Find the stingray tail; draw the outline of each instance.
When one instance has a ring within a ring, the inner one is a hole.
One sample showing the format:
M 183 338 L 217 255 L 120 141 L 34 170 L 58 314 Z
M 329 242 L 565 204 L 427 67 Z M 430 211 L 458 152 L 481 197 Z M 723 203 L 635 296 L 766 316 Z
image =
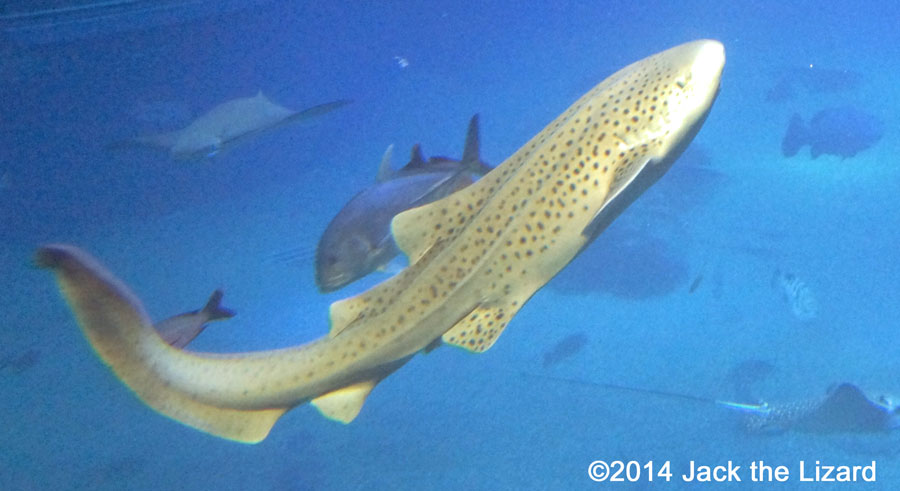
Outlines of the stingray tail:
M 789 125 L 782 142 L 782 152 L 785 157 L 792 157 L 797 154 L 800 148 L 808 142 L 808 131 L 802 119 L 799 114 L 794 114 L 791 119 Z
M 106 150 L 111 151 L 128 150 L 138 148 L 144 148 L 151 147 L 169 150 L 175 142 L 176 134 L 172 132 L 157 134 L 145 135 L 114 141 L 109 143 L 105 146 Z
M 230 318 L 236 315 L 236 313 L 230 309 L 221 306 L 221 301 L 223 296 L 223 292 L 217 288 L 213 293 L 205 306 L 202 310 L 207 317 L 209 321 Z

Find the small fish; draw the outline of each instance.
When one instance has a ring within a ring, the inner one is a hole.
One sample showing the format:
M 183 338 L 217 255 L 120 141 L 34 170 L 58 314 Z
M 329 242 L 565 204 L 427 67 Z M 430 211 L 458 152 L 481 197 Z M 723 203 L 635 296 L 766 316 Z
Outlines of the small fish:
M 824 109 L 813 116 L 807 125 L 798 113 L 793 115 L 782 142 L 782 154 L 787 157 L 795 156 L 803 146 L 810 145 L 810 152 L 813 159 L 823 154 L 839 156 L 843 158 L 853 157 L 859 152 L 871 147 L 882 138 L 884 131 L 884 123 L 877 117 L 851 106 L 845 106 Z
M 349 103 L 346 99 L 318 105 L 301 111 L 295 111 L 275 104 L 260 92 L 254 97 L 237 98 L 223 103 L 197 118 L 186 127 L 180 130 L 154 135 L 141 136 L 108 145 L 111 149 L 136 146 L 152 146 L 164 148 L 177 160 L 201 160 L 208 159 L 250 137 L 284 125 L 309 119 L 326 114 Z
M 848 383 L 842 383 L 828 391 L 825 398 L 781 404 L 762 404 L 757 406 L 759 410 L 750 412 L 744 423 L 745 430 L 751 433 L 781 433 L 787 431 L 794 431 L 819 434 L 848 433 L 868 433 L 888 431 L 900 426 L 900 409 L 890 396 L 882 395 L 871 397 L 858 387 Z M 742 405 L 727 406 L 734 403 L 723 403 L 724 406 L 743 410 Z
M 203 331 L 209 322 L 233 317 L 236 313 L 220 305 L 224 293 L 220 290 L 215 290 L 202 310 L 188 312 L 168 318 L 153 325 L 162 338 L 170 345 L 177 348 L 184 348 Z
M 562 361 L 571 357 L 581 351 L 588 342 L 588 337 L 583 333 L 579 332 L 565 337 L 559 341 L 552 347 L 543 354 L 543 367 L 546 368 L 556 365 Z
M 390 224 L 394 216 L 403 211 L 432 202 L 470 185 L 473 181 L 472 173 L 483 174 L 492 169 L 480 160 L 478 115 L 471 117 L 462 157 L 459 161 L 443 157 L 424 159 L 419 144 L 413 147 L 409 164 L 394 172 L 390 166 L 392 145 L 385 153 L 374 185 L 355 195 L 330 222 L 320 239 L 315 253 L 315 281 L 320 291 L 327 292 L 336 290 L 385 266 L 400 252 L 392 237 Z
M 798 319 L 802 321 L 806 321 L 814 319 L 818 313 L 818 303 L 812 291 L 805 282 L 793 274 L 777 270 L 773 276 L 772 281 L 773 286 L 781 291 L 785 300 L 790 307 L 793 315 Z
M 41 351 L 36 348 L 29 348 L 23 351 L 10 354 L 0 360 L 0 371 L 8 371 L 15 374 L 19 374 L 33 367 L 40 361 L 41 355 Z
M 695 292 L 699 287 L 704 279 L 704 275 L 700 272 L 694 279 L 689 286 L 688 293 L 691 294 Z

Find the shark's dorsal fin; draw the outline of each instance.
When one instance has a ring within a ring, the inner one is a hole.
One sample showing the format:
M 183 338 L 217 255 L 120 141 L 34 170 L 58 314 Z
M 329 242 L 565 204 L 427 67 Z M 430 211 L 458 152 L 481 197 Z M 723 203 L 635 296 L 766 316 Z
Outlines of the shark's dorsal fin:
M 376 178 L 376 183 L 387 181 L 394 173 L 391 163 L 392 160 L 393 144 L 390 144 L 387 148 L 383 155 Z
M 376 380 L 365 380 L 322 395 L 311 400 L 311 402 L 322 414 L 330 419 L 345 423 L 350 423 L 359 413 L 366 399 L 378 381 Z
M 412 264 L 381 283 L 376 287 L 352 297 L 333 302 L 330 306 L 329 314 L 331 326 L 329 337 L 335 337 L 349 327 L 356 321 L 377 313 L 385 307 L 386 299 L 390 299 L 399 292 L 407 289 L 410 284 L 427 264 L 428 260 L 423 260 L 416 264 Z M 431 248 L 429 254 L 434 257 L 442 250 L 445 243 L 440 243 Z
M 555 131 L 573 115 L 581 106 L 576 103 L 500 165 L 503 169 L 486 175 L 474 183 L 461 190 L 435 202 L 405 211 L 395 216 L 391 224 L 392 234 L 400 250 L 407 255 L 409 262 L 413 263 L 438 241 L 452 237 L 476 214 L 481 210 L 497 189 L 513 177 L 516 173 Z M 477 124 L 470 127 L 470 134 L 473 126 L 477 132 Z M 518 208 L 516 204 L 510 204 L 511 208 Z

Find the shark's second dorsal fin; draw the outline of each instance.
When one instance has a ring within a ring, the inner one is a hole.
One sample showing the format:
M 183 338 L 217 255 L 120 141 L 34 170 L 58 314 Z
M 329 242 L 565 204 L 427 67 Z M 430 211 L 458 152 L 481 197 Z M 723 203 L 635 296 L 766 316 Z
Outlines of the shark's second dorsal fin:
M 427 257 L 416 264 L 412 264 L 376 286 L 358 295 L 333 302 L 329 309 L 331 329 L 328 336 L 334 338 L 354 323 L 378 312 L 385 307 L 386 300 L 409 288 L 411 283 L 428 263 Z M 445 243 L 440 243 L 430 249 L 430 255 L 435 256 L 442 250 Z
M 383 155 L 376 177 L 376 183 L 387 181 L 394 173 L 391 162 L 392 161 L 393 143 L 387 147 L 387 148 Z

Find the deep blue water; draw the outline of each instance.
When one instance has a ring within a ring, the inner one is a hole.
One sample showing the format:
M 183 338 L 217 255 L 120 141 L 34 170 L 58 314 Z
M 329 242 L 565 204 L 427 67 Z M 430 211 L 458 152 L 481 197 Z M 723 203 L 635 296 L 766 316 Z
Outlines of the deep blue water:
M 11 17 L 26 1 L 0 11 L 0 249 L 0 416 L 5 432 L 0 449 L 0 489 L 568 489 L 573 488 L 694 489 L 684 482 L 595 484 L 586 471 L 592 460 L 671 461 L 676 478 L 690 462 L 748 465 L 759 460 L 797 470 L 800 461 L 848 465 L 877 463 L 877 483 L 856 486 L 895 490 L 900 483 L 900 433 L 748 435 L 740 429 L 740 416 L 713 404 L 587 384 L 613 384 L 718 399 L 734 399 L 735 367 L 751 359 L 773 368 L 754 379 L 759 397 L 771 402 L 819 398 L 831 384 L 848 381 L 868 390 L 900 393 L 897 321 L 900 305 L 898 126 L 900 109 L 897 7 L 887 2 L 547 2 L 271 2 L 193 4 L 134 15 L 118 9 L 96 18 L 42 17 L 39 26 Z M 137 400 L 93 354 L 48 273 L 31 267 L 31 254 L 41 242 L 71 242 L 91 251 L 134 289 L 154 319 L 197 308 L 217 286 L 238 317 L 212 326 L 191 347 L 199 350 L 240 351 L 296 345 L 326 333 L 328 304 L 385 278 L 383 273 L 329 296 L 316 293 L 310 260 L 280 263 L 271 254 L 290 249 L 312 250 L 329 220 L 352 195 L 373 181 L 384 148 L 395 143 L 395 165 L 417 141 L 428 155 L 460 156 L 468 118 L 481 114 L 482 159 L 496 166 L 582 94 L 620 67 L 671 46 L 699 38 L 719 39 L 728 55 L 719 99 L 691 148 L 662 181 L 638 200 L 572 267 L 534 296 L 491 350 L 478 356 L 446 347 L 416 359 L 378 386 L 355 421 L 346 426 L 326 420 L 308 405 L 289 412 L 259 445 L 243 445 L 212 437 L 158 416 Z M 353 99 L 353 104 L 310 122 L 263 134 L 205 162 L 179 162 L 152 150 L 108 151 L 108 142 L 183 126 L 218 103 L 261 91 L 283 106 L 299 109 L 335 99 Z M 883 139 L 854 157 L 782 157 L 780 142 L 791 116 L 850 104 L 884 122 Z M 799 319 L 771 279 L 778 270 L 801 279 L 819 307 L 813 319 Z M 559 341 L 579 332 L 588 340 L 548 367 L 542 361 Z M 818 67 L 858 74 L 847 87 L 840 77 L 804 83 Z M 776 101 L 765 99 L 786 77 L 794 92 Z M 766 488 L 746 481 L 709 486 Z M 845 490 L 848 484 L 806 486 Z

